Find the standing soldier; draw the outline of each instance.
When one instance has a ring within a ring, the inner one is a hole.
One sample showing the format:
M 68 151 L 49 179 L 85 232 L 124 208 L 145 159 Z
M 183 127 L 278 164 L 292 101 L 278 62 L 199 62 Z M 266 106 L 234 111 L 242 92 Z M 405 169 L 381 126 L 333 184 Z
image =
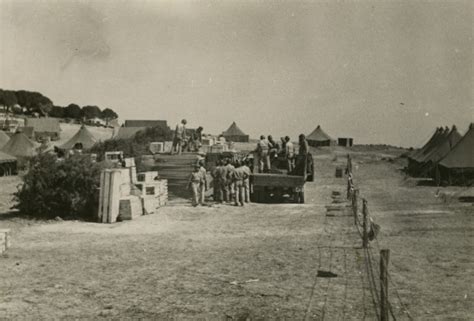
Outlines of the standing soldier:
M 250 168 L 248 165 L 249 160 L 247 160 L 247 161 L 243 163 L 242 168 L 243 170 L 247 175 L 243 182 L 244 184 L 244 189 L 245 197 L 244 201 L 247 203 L 251 202 L 250 201 L 250 181 L 249 183 L 251 172 Z
M 306 156 L 309 152 L 309 146 L 304 134 L 300 134 L 299 137 L 299 155 L 304 155 Z
M 195 208 L 200 202 L 200 187 L 203 181 L 202 173 L 200 170 L 200 166 L 196 164 L 193 171 L 190 176 L 188 187 L 192 192 L 192 204 Z
M 200 199 L 201 205 L 204 205 L 205 203 L 205 195 L 207 188 L 208 184 L 207 177 L 207 172 L 205 168 L 205 161 L 204 159 L 200 159 L 198 163 L 201 174 L 203 179 L 200 185 L 200 191 L 199 189 L 200 195 Z
M 290 140 L 289 136 L 286 136 L 285 139 L 285 154 L 287 161 L 288 172 L 290 173 L 293 171 L 294 167 L 294 161 L 295 151 L 293 143 Z
M 232 176 L 233 178 L 233 182 L 235 185 L 235 206 L 244 206 L 245 193 L 244 188 L 244 180 L 248 178 L 249 177 L 248 175 L 241 165 L 241 164 L 238 160 L 236 163 L 236 167 L 233 172 Z
M 174 138 L 173 141 L 173 145 L 171 153 L 176 152 L 181 155 L 183 143 L 186 139 L 186 127 L 185 127 L 187 123 L 186 119 L 183 119 L 180 123 L 176 125 Z
M 219 162 L 221 162 L 221 166 L 219 167 L 219 171 L 217 172 L 219 184 L 219 190 L 221 197 L 220 196 L 221 201 L 225 202 L 229 202 L 228 173 L 229 171 L 226 165 L 227 165 L 226 161 L 227 160 L 223 159 Z
M 226 158 L 227 179 L 227 192 L 229 196 L 228 197 L 228 202 L 233 202 L 231 201 L 235 199 L 235 191 L 234 187 L 233 180 L 232 180 L 235 169 L 234 164 L 233 166 L 230 158 Z
M 214 201 L 221 203 L 223 199 L 222 191 L 220 185 L 220 176 L 221 168 L 222 164 L 220 159 L 216 163 L 216 167 L 211 171 L 211 175 L 213 179 L 213 197 Z
M 269 144 L 264 135 L 260 135 L 260 140 L 257 145 L 256 152 L 258 159 L 259 169 L 259 173 L 263 173 L 265 171 L 270 169 L 270 163 L 269 152 Z

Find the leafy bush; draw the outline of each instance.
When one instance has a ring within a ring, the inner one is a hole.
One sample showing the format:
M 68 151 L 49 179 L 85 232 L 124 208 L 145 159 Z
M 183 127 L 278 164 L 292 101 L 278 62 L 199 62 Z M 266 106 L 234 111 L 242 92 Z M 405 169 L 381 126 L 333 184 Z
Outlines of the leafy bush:
M 59 217 L 69 219 L 81 219 L 92 220 L 96 213 L 97 203 L 97 199 L 100 176 L 100 165 L 91 162 L 90 158 L 86 155 L 72 157 L 66 160 L 58 161 L 56 155 L 52 154 L 41 154 L 34 157 L 30 160 L 29 170 L 23 178 L 23 183 L 15 194 L 15 198 L 18 204 L 15 207 L 19 209 L 21 213 L 31 216 L 41 218 L 50 218 Z

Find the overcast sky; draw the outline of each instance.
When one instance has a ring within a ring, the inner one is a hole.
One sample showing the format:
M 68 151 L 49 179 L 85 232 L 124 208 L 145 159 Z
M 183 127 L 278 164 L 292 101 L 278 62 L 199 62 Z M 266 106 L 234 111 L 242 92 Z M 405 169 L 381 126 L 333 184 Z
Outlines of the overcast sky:
M 300 133 L 308 134 L 319 124 L 333 137 L 352 136 L 360 143 L 384 143 L 407 146 L 422 144 L 436 126 L 457 124 L 462 133 L 474 117 L 473 88 L 473 8 L 472 1 L 311 1 L 117 1 L 0 1 L 0 88 L 39 91 L 52 99 L 56 105 L 78 104 L 114 108 L 123 119 L 167 119 L 173 127 L 180 118 L 187 117 L 190 127 L 204 126 L 206 132 L 220 133 L 234 121 L 250 135 L 271 134 L 277 137 L 288 134 L 295 138 Z

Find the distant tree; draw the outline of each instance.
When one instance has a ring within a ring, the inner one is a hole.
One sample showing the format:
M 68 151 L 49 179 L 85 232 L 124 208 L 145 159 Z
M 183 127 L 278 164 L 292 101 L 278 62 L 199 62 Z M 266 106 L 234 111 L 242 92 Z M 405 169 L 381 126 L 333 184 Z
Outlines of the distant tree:
M 65 108 L 58 106 L 53 106 L 49 114 L 49 116 L 57 118 L 64 118 L 65 110 Z
M 47 97 L 46 97 L 39 93 L 34 93 L 32 106 L 31 106 L 33 111 L 44 115 L 48 115 L 51 111 L 53 107 L 53 102 Z
M 28 114 L 33 114 L 31 113 L 37 112 L 41 114 L 48 114 L 52 110 L 53 104 L 51 100 L 47 97 L 38 92 L 33 92 L 22 90 L 16 92 L 17 100 L 19 105 L 26 108 Z
M 69 104 L 64 110 L 64 117 L 67 118 L 76 119 L 80 119 L 81 115 L 81 108 L 76 104 Z
M 86 119 L 100 118 L 101 116 L 101 111 L 99 107 L 95 106 L 83 106 L 81 112 L 81 116 L 85 118 Z
M 111 109 L 109 108 L 105 108 L 101 113 L 101 118 L 107 121 L 112 120 L 118 118 L 118 114 Z
M 10 90 L 1 90 L 0 95 L 0 105 L 2 105 L 6 107 L 6 112 L 9 112 L 13 107 L 13 106 L 17 104 L 17 98 L 15 92 Z
M 20 90 L 16 92 L 16 94 L 18 102 L 19 105 L 28 109 L 28 105 L 29 107 L 31 103 L 31 96 L 29 91 L 21 90 Z

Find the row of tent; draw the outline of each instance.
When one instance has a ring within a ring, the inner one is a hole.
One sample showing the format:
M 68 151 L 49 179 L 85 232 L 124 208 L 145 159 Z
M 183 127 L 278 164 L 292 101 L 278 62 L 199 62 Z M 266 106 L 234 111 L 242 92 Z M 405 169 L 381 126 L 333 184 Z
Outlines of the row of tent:
M 16 171 L 18 159 L 26 158 L 34 156 L 38 153 L 39 144 L 31 140 L 20 130 L 19 130 L 10 137 L 4 131 L 0 131 L 0 176 L 7 175 L 13 175 Z M 96 139 L 85 126 L 81 126 L 78 132 L 65 143 L 58 147 L 63 150 L 79 149 L 90 149 L 97 141 Z
M 466 133 L 462 136 L 454 125 L 450 130 L 448 127 L 438 127 L 425 145 L 419 149 L 415 150 L 408 154 L 408 173 L 415 177 L 432 177 L 438 186 L 442 183 L 453 184 L 469 184 L 474 181 L 474 123 L 471 123 Z

